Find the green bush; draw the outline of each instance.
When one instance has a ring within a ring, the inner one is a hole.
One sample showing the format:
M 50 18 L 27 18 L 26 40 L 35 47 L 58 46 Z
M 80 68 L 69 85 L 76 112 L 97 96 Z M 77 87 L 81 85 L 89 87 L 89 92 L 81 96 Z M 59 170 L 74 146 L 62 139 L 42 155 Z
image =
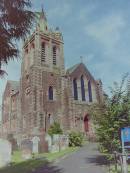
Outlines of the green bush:
M 83 144 L 83 142 L 84 138 L 83 133 L 79 132 L 71 132 L 69 135 L 69 146 L 75 147 L 76 146 L 82 146 Z
M 59 123 L 58 122 L 54 122 L 50 127 L 48 131 L 48 133 L 51 137 L 52 136 L 55 134 L 63 134 L 63 132 L 61 128 Z

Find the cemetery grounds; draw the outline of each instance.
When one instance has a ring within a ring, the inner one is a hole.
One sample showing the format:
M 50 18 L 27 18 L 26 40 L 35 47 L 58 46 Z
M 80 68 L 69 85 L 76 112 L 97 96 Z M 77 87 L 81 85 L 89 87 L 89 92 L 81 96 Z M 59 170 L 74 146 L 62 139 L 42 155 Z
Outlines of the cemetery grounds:
M 41 167 L 54 161 L 56 161 L 56 160 L 66 156 L 71 153 L 78 150 L 78 147 L 68 147 L 68 148 L 59 152 L 51 153 L 44 153 L 36 154 L 32 154 L 32 159 L 30 159 L 25 161 L 22 159 L 22 155 L 20 151 L 15 151 L 12 156 L 12 161 L 10 165 L 4 168 L 1 168 L 0 171 L 2 173 L 25 173 L 32 172 Z

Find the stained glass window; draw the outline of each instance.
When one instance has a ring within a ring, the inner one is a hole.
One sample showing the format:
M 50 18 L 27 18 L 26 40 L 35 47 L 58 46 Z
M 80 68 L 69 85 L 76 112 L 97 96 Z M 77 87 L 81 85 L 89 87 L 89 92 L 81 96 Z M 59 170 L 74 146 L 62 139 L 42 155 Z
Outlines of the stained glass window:
M 89 98 L 89 102 L 92 102 L 92 94 L 91 83 L 92 82 L 88 81 L 88 92 Z
M 85 98 L 85 90 L 84 83 L 83 74 L 81 77 L 81 91 L 82 101 L 83 101 L 87 100 Z
M 49 96 L 49 100 L 53 100 L 53 87 L 51 85 L 49 88 L 49 94 L 48 92 Z
M 77 85 L 77 80 L 75 78 L 73 81 L 73 86 L 74 96 L 74 100 L 78 100 L 78 96 Z

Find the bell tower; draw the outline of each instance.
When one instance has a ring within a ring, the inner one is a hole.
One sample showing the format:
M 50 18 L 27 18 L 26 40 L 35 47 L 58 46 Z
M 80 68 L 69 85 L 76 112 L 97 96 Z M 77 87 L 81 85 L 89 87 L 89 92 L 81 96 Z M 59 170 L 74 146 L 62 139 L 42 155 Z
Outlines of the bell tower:
M 53 32 L 53 30 L 48 28 L 48 24 L 47 19 L 45 13 L 42 8 L 42 12 L 37 12 L 36 15 L 36 28 L 35 30 L 29 38 L 24 42 L 23 51 L 23 58 L 22 69 L 22 73 L 29 70 L 32 66 L 38 66 L 42 68 L 43 70 L 57 73 L 64 74 L 64 63 L 63 40 L 62 33 L 60 32 L 58 26 Z
M 65 73 L 64 63 L 63 40 L 62 34 L 57 27 L 55 30 L 49 29 L 47 19 L 44 11 L 40 12 L 36 12 L 36 27 L 33 33 L 28 38 L 24 43 L 23 48 L 23 58 L 21 72 L 21 96 L 22 108 L 23 130 L 31 134 L 34 128 L 43 129 L 45 132 L 49 125 L 49 118 L 52 122 L 58 118 L 60 110 L 60 106 L 62 101 L 61 93 L 62 93 L 62 83 L 63 77 Z

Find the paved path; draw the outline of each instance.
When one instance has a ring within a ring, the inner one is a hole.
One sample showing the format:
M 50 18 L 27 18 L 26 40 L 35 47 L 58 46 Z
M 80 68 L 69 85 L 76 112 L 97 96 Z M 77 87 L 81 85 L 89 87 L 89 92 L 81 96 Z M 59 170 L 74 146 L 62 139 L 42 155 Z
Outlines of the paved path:
M 63 168 L 63 173 L 106 173 L 104 166 L 105 159 L 104 159 L 98 151 L 97 149 L 97 145 L 92 143 L 90 143 L 79 150 L 78 152 L 74 153 L 71 155 L 60 161 L 59 164 L 58 164 L 60 168 Z
M 40 171 L 37 172 L 40 173 L 107 173 L 105 166 L 106 162 L 102 155 L 98 152 L 97 146 L 98 145 L 94 143 L 90 143 L 88 144 L 80 149 L 80 150 L 68 156 L 63 159 L 60 160 L 56 163 L 52 165 L 47 165 L 46 168 L 45 168 Z

